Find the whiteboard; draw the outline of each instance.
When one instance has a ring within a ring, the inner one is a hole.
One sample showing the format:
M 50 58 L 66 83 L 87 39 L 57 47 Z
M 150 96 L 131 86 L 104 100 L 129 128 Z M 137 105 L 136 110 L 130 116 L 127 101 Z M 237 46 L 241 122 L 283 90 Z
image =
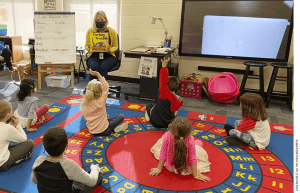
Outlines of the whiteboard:
M 35 59 L 36 63 L 76 63 L 76 44 L 75 21 L 75 12 L 34 12 L 34 16 L 35 30 L 34 29 L 35 37 Z

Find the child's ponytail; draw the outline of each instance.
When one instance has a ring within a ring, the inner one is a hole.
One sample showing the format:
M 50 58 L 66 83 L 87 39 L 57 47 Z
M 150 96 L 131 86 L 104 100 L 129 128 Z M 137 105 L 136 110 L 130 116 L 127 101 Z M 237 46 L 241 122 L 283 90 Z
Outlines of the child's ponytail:
M 90 89 L 86 89 L 85 97 L 83 102 L 82 105 L 83 106 L 89 105 L 87 104 L 94 98 L 94 94 L 92 90 Z
M 175 144 L 174 161 L 174 165 L 177 171 L 181 174 L 186 165 L 186 158 L 187 148 L 185 143 L 183 137 L 175 136 L 175 141 L 174 146 Z
M 182 117 L 178 117 L 174 119 L 174 121 L 169 125 L 168 129 L 173 133 L 174 137 L 174 151 L 173 164 L 176 170 L 181 174 L 181 173 L 186 167 L 187 162 L 186 161 L 186 157 L 188 150 L 185 142 L 184 139 L 190 135 L 192 130 L 192 126 L 190 122 L 186 118 Z
M 30 79 L 23 79 L 21 82 L 19 91 L 18 91 L 17 95 L 18 101 L 24 101 L 24 99 L 28 96 L 29 92 L 30 92 L 34 89 L 34 85 L 35 85 L 34 81 Z

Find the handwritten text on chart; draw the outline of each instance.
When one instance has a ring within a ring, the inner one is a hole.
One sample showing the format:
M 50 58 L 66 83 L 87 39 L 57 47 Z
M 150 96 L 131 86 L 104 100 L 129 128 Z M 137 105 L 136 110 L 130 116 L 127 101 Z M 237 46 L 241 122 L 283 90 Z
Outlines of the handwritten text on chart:
M 62 40 L 66 39 L 66 37 L 54 37 L 54 40 Z
M 36 61 L 41 63 L 46 62 L 68 62 L 72 63 L 76 62 L 76 49 L 75 18 L 75 14 L 61 14 L 57 13 L 53 14 L 53 13 L 49 14 L 46 12 L 42 14 L 35 14 L 35 32 L 36 48 L 35 46 L 36 54 Z
M 66 15 L 38 15 L 35 17 L 40 18 L 67 18 L 70 16 Z
M 61 52 L 65 51 L 69 51 L 69 49 L 53 49 L 53 51 L 63 51 Z
M 38 49 L 40 48 L 35 48 L 35 51 L 48 51 L 48 49 L 44 48 Z
M 67 23 L 63 21 L 61 22 L 55 21 L 55 24 L 65 24 Z

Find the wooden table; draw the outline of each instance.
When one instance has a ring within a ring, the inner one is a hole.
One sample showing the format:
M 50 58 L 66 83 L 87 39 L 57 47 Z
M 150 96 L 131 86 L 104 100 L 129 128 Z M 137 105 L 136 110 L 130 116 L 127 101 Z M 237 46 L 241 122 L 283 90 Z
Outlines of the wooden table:
M 155 77 L 149 78 L 144 76 L 140 76 L 140 88 L 139 93 L 124 93 L 126 101 L 128 98 L 128 96 L 132 96 L 140 98 L 144 98 L 149 99 L 156 100 L 160 97 L 158 96 L 159 80 L 159 75 L 162 64 L 161 59 L 170 57 L 171 59 L 171 53 L 175 51 L 176 48 L 170 48 L 172 49 L 168 52 L 161 53 L 141 52 L 133 52 L 130 50 L 124 52 L 125 56 L 125 57 L 132 58 L 141 58 L 142 56 L 147 57 L 157 58 L 157 76 Z M 142 45 L 137 47 L 138 48 L 142 48 L 146 47 Z M 171 60 L 170 59 L 169 64 L 171 64 Z
M 74 64 L 72 63 L 41 63 L 36 65 L 38 65 L 38 89 L 41 89 L 41 85 L 42 73 L 47 72 L 71 72 L 71 88 L 74 88 Z M 47 69 L 49 67 L 53 67 L 56 69 Z M 63 68 L 63 67 L 68 67 L 64 69 Z M 45 68 L 47 68 L 46 69 L 42 69 Z M 59 68 L 61 69 L 58 69 Z

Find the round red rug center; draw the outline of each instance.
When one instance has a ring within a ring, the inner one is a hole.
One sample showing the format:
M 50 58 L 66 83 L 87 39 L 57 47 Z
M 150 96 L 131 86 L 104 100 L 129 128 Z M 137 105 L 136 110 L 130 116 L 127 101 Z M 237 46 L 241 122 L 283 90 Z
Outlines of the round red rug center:
M 185 191 L 205 189 L 219 184 L 228 178 L 231 173 L 232 167 L 231 162 L 225 153 L 215 146 L 203 140 L 203 147 L 207 152 L 209 159 L 211 171 L 204 174 L 211 179 L 209 182 L 205 182 L 194 179 L 192 175 L 184 176 L 170 172 L 164 167 L 161 173 L 157 176 L 149 176 L 150 169 L 157 167 L 158 161 L 150 151 L 151 147 L 158 141 L 165 132 L 161 131 L 147 131 L 145 132 L 138 132 L 126 135 L 117 139 L 109 145 L 106 153 L 107 159 L 111 166 L 120 174 L 128 179 L 143 185 L 155 188 L 169 190 Z

